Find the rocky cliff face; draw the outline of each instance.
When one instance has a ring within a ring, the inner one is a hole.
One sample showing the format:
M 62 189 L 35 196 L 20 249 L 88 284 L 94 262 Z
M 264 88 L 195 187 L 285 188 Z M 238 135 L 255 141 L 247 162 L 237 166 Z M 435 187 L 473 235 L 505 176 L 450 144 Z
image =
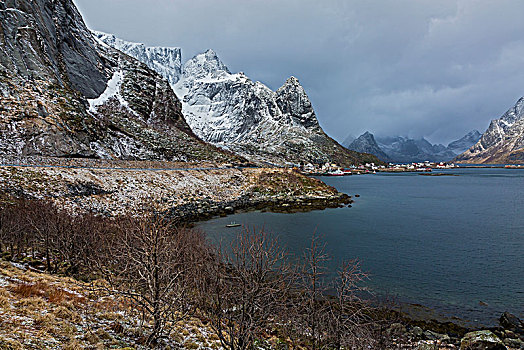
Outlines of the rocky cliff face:
M 182 101 L 183 112 L 192 130 L 201 138 L 218 146 L 235 152 L 253 161 L 280 165 L 304 162 L 334 162 L 344 166 L 365 161 L 377 161 L 375 157 L 364 156 L 346 149 L 325 134 L 319 125 L 309 98 L 297 78 L 290 77 L 278 91 L 273 91 L 260 82 L 254 82 L 242 73 L 231 73 L 213 50 L 209 50 L 204 53 L 195 56 L 183 65 L 181 75 L 176 71 L 170 72 L 160 71 L 165 77 L 176 76 L 179 81 L 174 85 L 175 91 Z M 143 60 L 148 65 L 152 67 L 151 61 L 144 55 L 135 55 L 134 50 L 124 50 L 128 54 Z M 115 40 L 109 35 L 98 35 L 98 37 L 109 45 L 114 45 Z M 119 48 L 125 48 L 129 44 L 119 44 Z
M 487 130 L 476 144 L 455 159 L 458 162 L 473 163 L 491 163 L 496 164 L 515 163 L 524 164 L 524 96 L 499 119 L 493 120 Z
M 346 148 L 359 152 L 373 154 L 377 156 L 380 159 L 384 161 L 389 161 L 389 157 L 384 152 L 378 145 L 374 137 L 374 135 L 369 132 L 366 132 L 360 136 L 349 144 Z
M 128 42 L 120 39 L 111 34 L 101 32 L 93 31 L 93 33 L 99 40 L 108 45 L 133 57 L 146 64 L 152 69 L 159 73 L 168 80 L 171 85 L 176 84 L 180 79 L 182 71 L 181 49 L 176 47 L 147 47 L 141 43 Z
M 0 155 L 34 155 L 68 157 L 118 158 L 123 159 L 209 160 L 228 161 L 235 158 L 202 141 L 194 135 L 182 116 L 180 103 L 167 81 L 158 74 L 137 60 L 94 39 L 71 0 L 8 0 L 0 3 Z

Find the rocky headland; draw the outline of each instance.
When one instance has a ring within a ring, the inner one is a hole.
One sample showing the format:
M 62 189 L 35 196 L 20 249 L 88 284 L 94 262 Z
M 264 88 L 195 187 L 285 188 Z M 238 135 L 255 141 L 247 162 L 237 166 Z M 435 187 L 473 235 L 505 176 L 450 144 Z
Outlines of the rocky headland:
M 158 210 L 171 213 L 176 220 L 188 222 L 201 220 L 217 215 L 227 215 L 239 210 L 263 209 L 284 212 L 303 211 L 348 205 L 351 201 L 350 197 L 316 179 L 302 175 L 291 169 L 236 167 L 211 163 L 181 163 L 141 162 L 137 161 L 132 163 L 103 161 L 47 159 L 47 164 L 35 164 L 34 159 L 18 163 L 10 162 L 0 166 L 0 190 L 4 198 L 19 197 L 52 200 L 55 204 L 73 211 L 89 211 L 108 216 L 123 215 L 129 213 L 137 214 L 152 207 Z

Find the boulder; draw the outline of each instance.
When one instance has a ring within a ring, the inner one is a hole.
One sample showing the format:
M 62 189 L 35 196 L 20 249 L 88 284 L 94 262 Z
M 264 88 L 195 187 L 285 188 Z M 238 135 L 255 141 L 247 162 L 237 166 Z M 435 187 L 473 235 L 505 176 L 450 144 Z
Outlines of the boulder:
M 500 339 L 492 332 L 488 330 L 478 331 L 470 332 L 465 334 L 461 341 L 460 349 L 465 350 L 506 350 L 507 348 Z
M 389 328 L 387 331 L 387 333 L 391 336 L 401 336 L 405 334 L 406 332 L 406 328 L 403 324 L 399 323 L 393 323 Z
M 522 321 L 514 315 L 508 312 L 504 312 L 499 319 L 499 323 L 504 329 L 512 331 L 517 333 L 524 334 Z
M 437 345 L 432 341 L 420 341 L 417 345 L 416 350 L 433 350 L 438 349 L 438 345 Z
M 505 344 L 512 349 L 524 349 L 524 342 L 518 338 L 516 339 L 506 338 L 508 339 L 504 339 L 504 344 Z
M 415 326 L 411 331 L 411 333 L 415 338 L 420 339 L 422 337 L 423 331 L 421 327 Z
M 439 340 L 442 342 L 450 343 L 450 339 L 449 335 L 445 334 L 441 334 L 428 330 L 427 330 L 423 332 L 424 337 L 428 340 Z

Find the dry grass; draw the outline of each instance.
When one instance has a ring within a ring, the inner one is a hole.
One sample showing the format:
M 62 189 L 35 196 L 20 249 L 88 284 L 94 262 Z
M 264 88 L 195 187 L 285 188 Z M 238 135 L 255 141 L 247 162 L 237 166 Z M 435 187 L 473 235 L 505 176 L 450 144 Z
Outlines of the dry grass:
M 11 291 L 17 295 L 22 298 L 37 297 L 41 297 L 46 295 L 46 292 L 49 287 L 48 285 L 42 282 L 38 282 L 33 284 L 26 283 L 18 284 L 11 288 Z
M 145 349 L 143 343 L 149 332 L 141 326 L 140 311 L 132 308 L 132 304 L 128 300 L 115 298 L 98 289 L 94 290 L 88 285 L 66 278 L 20 270 L 8 263 L 0 261 L 0 278 L 5 282 L 0 288 L 0 349 L 14 350 L 25 349 L 105 349 L 110 348 L 125 349 Z M 177 323 L 170 339 L 172 348 L 201 349 L 220 349 L 217 343 L 218 337 L 207 328 L 206 323 L 197 318 Z M 97 285 L 105 285 L 100 280 Z
M 9 339 L 4 337 L 0 335 L 0 349 L 5 350 L 23 350 L 24 348 L 21 343 L 15 340 Z

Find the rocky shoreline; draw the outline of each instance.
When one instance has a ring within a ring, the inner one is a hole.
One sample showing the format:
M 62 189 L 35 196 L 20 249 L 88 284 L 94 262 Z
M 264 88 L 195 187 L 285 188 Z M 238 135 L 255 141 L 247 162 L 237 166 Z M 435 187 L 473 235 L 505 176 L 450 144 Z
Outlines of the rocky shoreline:
M 400 349 L 414 349 L 423 350 L 446 349 L 479 350 L 520 350 L 524 349 L 524 323 L 514 315 L 506 312 L 499 317 L 499 326 L 480 329 L 468 328 L 453 322 L 440 322 L 436 320 L 430 320 L 424 321 L 412 319 L 405 315 L 400 315 L 399 321 L 390 325 L 386 331 Z
M 342 193 L 339 193 L 331 196 L 322 197 L 300 196 L 258 196 L 246 195 L 234 200 L 222 202 L 211 201 L 205 199 L 196 201 L 170 209 L 167 214 L 179 222 L 187 224 L 193 224 L 200 221 L 204 221 L 214 217 L 231 215 L 240 212 L 245 212 L 259 210 L 280 213 L 287 213 L 306 212 L 314 210 L 323 210 L 329 208 L 336 208 L 350 206 L 353 202 L 352 197 Z
M 74 162 L 74 167 L 53 164 L 49 165 L 0 165 L 0 197 L 20 197 L 32 199 L 48 199 L 65 209 L 73 211 L 88 211 L 107 216 L 115 216 L 128 214 L 139 215 L 141 211 L 151 209 L 166 212 L 178 221 L 188 223 L 204 220 L 216 216 L 232 214 L 239 211 L 264 210 L 287 213 L 340 207 L 352 204 L 352 198 L 317 179 L 302 175 L 290 169 L 276 168 L 233 168 L 221 166 L 198 168 L 191 164 L 186 168 L 152 168 L 155 164 L 134 163 L 132 168 L 115 167 L 122 165 L 108 163 L 101 167 Z

